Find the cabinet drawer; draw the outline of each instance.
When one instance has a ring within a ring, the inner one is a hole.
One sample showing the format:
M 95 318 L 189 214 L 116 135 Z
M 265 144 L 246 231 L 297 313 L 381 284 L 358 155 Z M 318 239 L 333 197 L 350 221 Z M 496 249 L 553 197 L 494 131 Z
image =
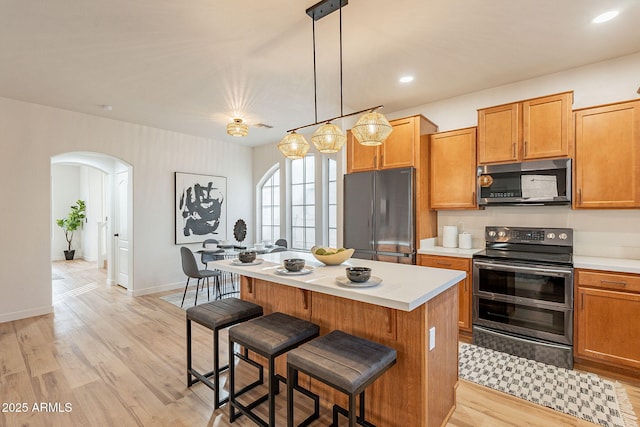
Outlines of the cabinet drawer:
M 635 275 L 622 273 L 602 272 L 577 270 L 577 282 L 578 286 L 586 286 L 621 291 L 636 292 L 640 292 L 640 275 Z
M 471 268 L 470 264 L 470 260 L 465 258 L 452 257 L 438 256 L 431 256 L 421 255 L 421 260 L 420 264 L 423 266 L 439 268 L 444 268 L 448 269 L 459 270 L 469 272 Z

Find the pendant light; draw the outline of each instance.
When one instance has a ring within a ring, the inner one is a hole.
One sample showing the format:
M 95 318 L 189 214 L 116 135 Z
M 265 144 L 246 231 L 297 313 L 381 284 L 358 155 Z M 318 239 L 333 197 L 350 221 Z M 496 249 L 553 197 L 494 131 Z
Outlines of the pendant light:
M 294 130 L 283 138 L 278 145 L 278 149 L 288 158 L 294 160 L 303 158 L 307 153 L 310 147 L 308 143 L 302 135 L 297 134 Z
M 337 126 L 329 122 L 319 127 L 312 135 L 311 140 L 318 151 L 322 153 L 335 153 L 339 151 L 346 141 L 346 137 L 342 130 Z
M 279 150 L 288 158 L 293 159 L 304 157 L 309 149 L 309 145 L 302 135 L 298 134 L 294 131 L 323 123 L 312 135 L 311 140 L 318 151 L 322 153 L 335 153 L 339 151 L 346 141 L 346 136 L 340 127 L 333 125 L 331 121 L 365 112 L 352 131 L 357 141 L 364 145 L 381 145 L 391 132 L 392 128 L 385 116 L 375 111 L 383 106 L 381 105 L 345 115 L 343 111 L 343 65 L 342 60 L 343 56 L 342 47 L 342 7 L 348 4 L 348 0 L 322 0 L 305 11 L 312 19 L 314 76 L 314 98 L 315 122 L 289 130 L 288 133 L 278 145 Z M 341 115 L 318 123 L 317 110 L 317 82 L 316 59 L 315 30 L 315 22 L 337 10 L 340 12 L 340 113 Z
M 381 145 L 386 139 L 392 131 L 392 127 L 386 118 L 381 114 L 375 111 L 372 111 L 360 117 L 355 126 L 351 129 L 353 134 L 361 145 L 370 146 L 374 146 Z

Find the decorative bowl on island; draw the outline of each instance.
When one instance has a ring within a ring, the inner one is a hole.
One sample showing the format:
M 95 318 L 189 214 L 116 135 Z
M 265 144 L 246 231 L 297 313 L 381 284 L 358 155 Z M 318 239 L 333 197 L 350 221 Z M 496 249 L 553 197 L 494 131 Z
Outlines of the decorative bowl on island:
M 292 258 L 290 259 L 285 259 L 283 262 L 285 269 L 290 272 L 298 272 L 302 270 L 304 268 L 305 264 L 305 260 L 300 258 Z
M 243 263 L 250 263 L 256 260 L 256 255 L 257 255 L 255 251 L 242 251 L 238 253 L 238 259 Z
M 344 270 L 346 270 L 346 275 L 348 279 L 352 282 L 361 283 L 365 282 L 369 280 L 371 276 L 371 268 L 365 267 L 348 267 Z
M 341 264 L 347 260 L 352 256 L 356 249 L 349 249 L 341 248 L 337 249 L 318 246 L 312 246 L 311 251 L 312 255 L 319 261 L 327 265 L 337 265 Z

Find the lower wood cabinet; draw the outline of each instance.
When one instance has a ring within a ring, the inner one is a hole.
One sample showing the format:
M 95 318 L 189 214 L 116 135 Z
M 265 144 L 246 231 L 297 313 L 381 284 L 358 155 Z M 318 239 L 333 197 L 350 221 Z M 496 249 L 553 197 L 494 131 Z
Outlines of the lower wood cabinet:
M 640 369 L 640 275 L 612 272 L 575 269 L 575 296 L 574 313 L 575 317 L 574 354 L 576 358 L 605 363 L 622 368 Z
M 458 322 L 459 330 L 471 333 L 472 329 L 472 307 L 471 303 L 472 287 L 471 275 L 472 263 L 472 259 L 464 258 L 434 255 L 425 255 L 420 255 L 418 264 L 422 266 L 465 271 L 466 273 L 465 279 L 458 284 L 459 300 L 459 320 Z

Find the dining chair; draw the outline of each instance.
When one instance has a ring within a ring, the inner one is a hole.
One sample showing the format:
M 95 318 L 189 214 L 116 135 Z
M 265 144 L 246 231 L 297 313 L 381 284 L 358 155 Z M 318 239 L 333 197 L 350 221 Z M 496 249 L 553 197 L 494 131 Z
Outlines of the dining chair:
M 226 295 L 237 293 L 233 273 L 223 271 L 216 269 L 213 271 L 220 272 L 220 279 L 217 283 L 216 289 L 217 291 L 217 298 L 221 298 Z M 201 255 L 201 261 L 205 266 L 206 271 L 208 268 L 208 262 L 222 260 L 226 258 L 226 253 L 224 249 L 220 248 L 216 251 L 199 251 Z M 206 239 L 202 245 L 203 249 L 206 249 L 208 244 L 219 244 L 218 239 Z M 226 286 L 230 283 L 232 287 L 232 291 L 227 291 Z M 221 288 L 221 286 L 225 288 L 224 292 Z
M 276 240 L 274 244 L 276 245 L 274 246 L 280 246 L 286 248 L 288 247 L 288 244 L 286 239 L 281 239 L 283 238 Z
M 205 265 L 205 269 L 208 269 L 208 262 L 217 260 L 224 259 L 224 251 L 221 247 L 218 251 L 214 252 L 201 252 L 201 262 Z M 219 244 L 219 241 L 216 239 L 206 239 L 202 244 L 203 249 L 206 249 L 208 244 Z
M 219 290 L 219 279 L 220 273 L 219 271 L 199 270 L 194 254 L 188 247 L 180 247 L 181 252 L 182 268 L 184 273 L 187 277 L 187 281 L 185 287 L 181 304 L 181 308 L 183 306 L 190 279 L 192 278 L 197 279 L 197 283 L 194 306 L 197 305 L 198 292 L 200 287 L 200 282 L 202 279 L 204 287 L 204 281 L 206 278 L 208 300 L 210 300 L 209 283 L 209 278 L 214 277 Z
M 276 246 L 268 253 L 272 253 L 281 252 L 287 251 L 287 248 L 285 247 L 280 246 Z

